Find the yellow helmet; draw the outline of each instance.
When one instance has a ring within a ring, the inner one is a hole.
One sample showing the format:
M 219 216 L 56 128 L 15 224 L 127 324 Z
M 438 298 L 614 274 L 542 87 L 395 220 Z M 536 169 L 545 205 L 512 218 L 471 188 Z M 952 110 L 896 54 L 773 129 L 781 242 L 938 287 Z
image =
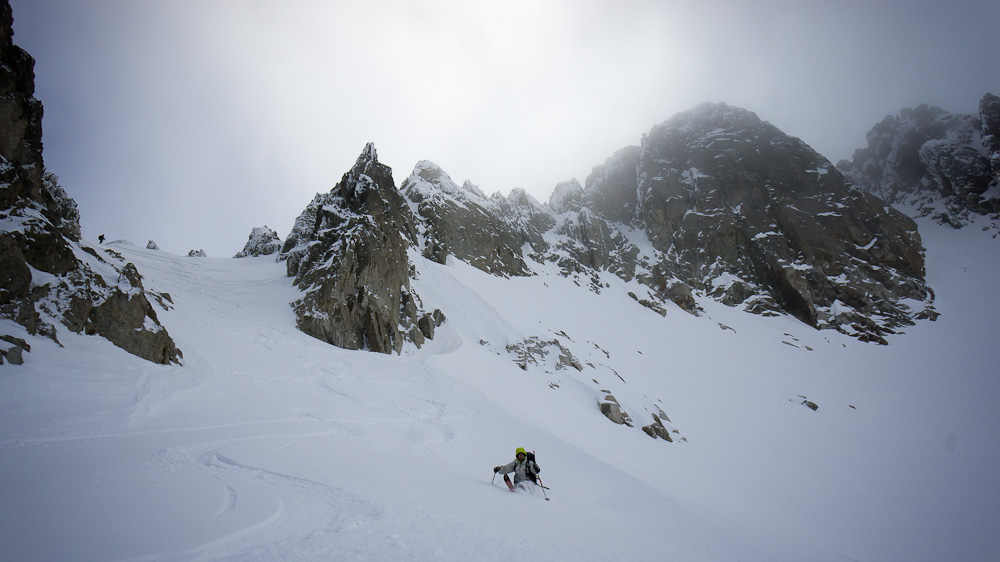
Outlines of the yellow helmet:
M 522 447 L 518 447 L 520 448 L 517 448 L 515 453 L 515 457 L 519 454 L 525 454 L 527 457 L 527 454 L 526 450 Z

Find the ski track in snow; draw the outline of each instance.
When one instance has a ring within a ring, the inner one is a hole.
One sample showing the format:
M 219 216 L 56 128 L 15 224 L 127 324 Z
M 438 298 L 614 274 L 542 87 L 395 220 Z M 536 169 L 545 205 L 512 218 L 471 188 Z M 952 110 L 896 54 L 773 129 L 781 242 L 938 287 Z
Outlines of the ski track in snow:
M 701 319 L 670 308 L 665 320 L 626 297 L 629 287 L 611 276 L 601 297 L 552 275 L 507 280 L 489 277 L 458 261 L 442 267 L 412 255 L 420 273 L 413 286 L 427 306 L 442 308 L 448 319 L 424 347 L 389 356 L 336 349 L 297 331 L 289 303 L 299 295 L 281 264 L 266 258 L 230 259 L 188 258 L 121 245 L 114 248 L 139 267 L 147 289 L 169 293 L 175 304 L 157 314 L 184 353 L 184 366 L 161 367 L 132 357 L 99 338 L 61 334 L 64 350 L 45 340 L 33 341 L 26 365 L 0 371 L 0 557 L 6 560 L 144 561 L 245 560 L 503 560 L 526 555 L 545 560 L 669 559 L 690 561 L 899 560 L 979 559 L 997 550 L 1000 495 L 988 482 L 1000 456 L 992 442 L 1000 427 L 993 405 L 1000 392 L 991 363 L 982 355 L 1000 311 L 995 299 L 970 303 L 959 297 L 1000 272 L 996 241 L 969 230 L 951 232 L 921 222 L 941 320 L 917 324 L 885 349 L 813 330 L 787 318 L 763 319 L 707 301 Z M 668 444 L 602 418 L 594 400 L 610 388 L 637 418 L 648 401 L 660 405 L 690 441 Z M 517 369 L 504 346 L 529 336 L 551 339 L 554 333 L 594 370 L 544 372 Z M 490 470 L 522 445 L 538 450 L 550 501 L 537 492 L 510 494 Z M 797 403 L 802 394 L 821 405 L 815 413 Z M 962 347 L 960 357 L 940 351 Z

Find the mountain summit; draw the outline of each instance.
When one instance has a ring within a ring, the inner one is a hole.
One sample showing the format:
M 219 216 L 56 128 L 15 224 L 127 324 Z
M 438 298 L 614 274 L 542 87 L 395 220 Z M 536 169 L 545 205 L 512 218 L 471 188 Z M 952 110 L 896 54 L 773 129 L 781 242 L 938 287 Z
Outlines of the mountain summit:
M 723 302 L 760 313 L 786 312 L 817 328 L 832 328 L 884 343 L 883 335 L 910 323 L 914 313 L 903 299 L 929 302 L 921 245 L 915 222 L 871 196 L 851 187 L 836 168 L 802 141 L 788 135 L 746 110 L 722 104 L 705 104 L 654 127 L 643 139 L 635 166 L 634 186 L 630 167 L 587 182 L 591 200 L 626 200 L 635 192 L 634 211 L 621 217 L 641 225 L 659 254 L 654 283 L 662 292 L 676 281 Z

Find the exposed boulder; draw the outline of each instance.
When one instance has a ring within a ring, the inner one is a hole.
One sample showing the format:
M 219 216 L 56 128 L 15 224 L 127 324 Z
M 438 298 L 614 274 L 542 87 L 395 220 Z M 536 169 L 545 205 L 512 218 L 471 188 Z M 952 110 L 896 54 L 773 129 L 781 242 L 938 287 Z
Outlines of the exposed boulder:
M 80 242 L 79 211 L 76 204 L 58 184 L 58 178 L 44 170 L 41 137 L 42 104 L 34 97 L 33 58 L 12 43 L 12 16 L 9 3 L 5 0 L 0 2 L 0 267 L 0 318 L 14 320 L 29 336 L 42 335 L 58 341 L 58 325 L 73 332 L 100 335 L 128 352 L 157 363 L 178 362 L 181 354 L 157 318 L 144 290 L 138 272 L 113 252 L 98 250 Z M 19 355 L 30 348 L 19 343 L 4 350 L 4 355 L 10 363 L 24 359 Z M 0 334 L 9 343 L 14 334 Z
M 633 428 L 632 420 L 629 415 L 623 410 L 615 397 L 608 393 L 603 399 L 598 401 L 599 408 L 602 414 L 614 423 L 621 425 L 626 425 Z
M 802 399 L 804 400 L 800 403 L 803 405 L 807 407 L 813 411 L 817 411 L 820 407 L 815 403 L 807 399 Z
M 960 227 L 968 223 L 969 213 L 994 214 L 1000 211 L 1000 98 L 986 93 L 979 105 L 980 116 L 951 114 L 940 108 L 926 105 L 904 109 L 896 116 L 888 116 L 873 127 L 867 136 L 868 147 L 855 151 L 852 161 L 841 161 L 838 166 L 855 184 L 889 202 L 913 206 L 921 216 L 932 215 L 940 222 Z
M 0 366 L 6 362 L 15 365 L 20 365 L 24 363 L 23 352 L 30 352 L 30 345 L 22 339 L 7 335 L 0 335 L 0 362 Z
M 668 279 L 664 274 L 658 264 L 654 269 L 653 280 L 654 285 L 664 297 L 677 305 L 682 309 L 694 315 L 698 315 L 700 310 L 695 299 L 692 287 L 685 282 L 675 279 Z
M 266 226 L 252 228 L 248 241 L 243 250 L 236 254 L 233 258 L 239 258 L 271 255 L 280 251 L 283 246 L 276 232 Z
M 153 240 L 149 240 L 146 245 L 146 249 L 151 250 L 156 250 L 158 251 L 159 249 L 158 245 Z
M 660 415 L 656 414 L 652 414 L 653 421 L 648 425 L 642 427 L 642 430 L 651 437 L 663 439 L 668 442 L 674 442 L 670 434 L 670 430 L 664 425 Z
M 287 259 L 289 275 L 295 276 L 295 284 L 306 294 L 293 303 L 299 330 L 339 347 L 388 353 L 401 351 L 404 341 L 409 340 L 420 345 L 426 335 L 417 325 L 423 314 L 419 297 L 410 287 L 410 266 L 406 250 L 416 237 L 411 210 L 394 184 L 390 168 L 378 162 L 374 145 L 368 144 L 352 168 L 329 193 L 317 195 L 297 220 L 279 259 Z
M 200 250 L 190 250 L 187 255 L 187 257 L 207 257 L 207 256 L 206 252 L 202 249 L 198 249 Z

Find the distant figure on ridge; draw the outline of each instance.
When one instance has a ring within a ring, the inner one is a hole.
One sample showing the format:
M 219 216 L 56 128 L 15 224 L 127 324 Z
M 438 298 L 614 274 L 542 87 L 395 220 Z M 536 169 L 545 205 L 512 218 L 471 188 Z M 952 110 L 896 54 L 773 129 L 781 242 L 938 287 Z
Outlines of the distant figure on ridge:
M 100 234 L 98 238 L 99 240 L 99 244 L 103 244 L 105 240 L 105 236 L 104 234 Z

